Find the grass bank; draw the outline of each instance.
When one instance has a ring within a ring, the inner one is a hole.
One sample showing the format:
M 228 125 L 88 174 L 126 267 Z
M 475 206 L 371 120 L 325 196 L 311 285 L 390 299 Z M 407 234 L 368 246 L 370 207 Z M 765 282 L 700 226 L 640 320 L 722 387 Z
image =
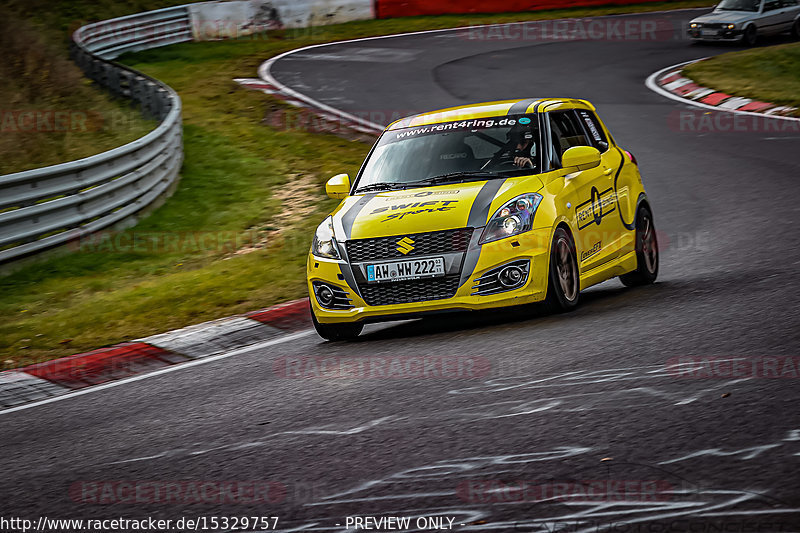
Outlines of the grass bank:
M 800 43 L 792 43 L 723 54 L 688 66 L 684 71 L 686 75 L 698 83 L 732 95 L 752 98 L 758 100 L 800 108 Z
M 128 104 L 113 98 L 102 90 L 89 84 L 80 71 L 67 57 L 66 48 L 38 25 L 3 7 L 0 10 L 0 49 L 4 52 L 0 63 L 0 155 L 0 175 L 69 161 L 85 157 L 120 146 L 142 136 L 155 127 L 155 122 L 145 120 Z
M 123 57 L 124 62 L 175 87 L 183 100 L 185 162 L 179 189 L 166 204 L 132 230 L 87 242 L 74 253 L 28 266 L 0 280 L 0 348 L 6 368 L 62 356 L 227 315 L 248 311 L 305 295 L 304 262 L 313 228 L 336 203 L 324 196 L 323 185 L 328 177 L 341 171 L 355 174 L 370 144 L 333 135 L 273 126 L 275 117 L 286 116 L 289 124 L 294 123 L 296 110 L 262 94 L 244 90 L 231 81 L 233 77 L 253 77 L 260 62 L 275 54 L 305 45 L 357 37 L 485 23 L 590 16 L 671 8 L 705 6 L 710 3 L 690 1 L 618 7 L 480 16 L 446 16 L 358 22 L 305 30 L 275 32 L 242 40 L 183 44 Z

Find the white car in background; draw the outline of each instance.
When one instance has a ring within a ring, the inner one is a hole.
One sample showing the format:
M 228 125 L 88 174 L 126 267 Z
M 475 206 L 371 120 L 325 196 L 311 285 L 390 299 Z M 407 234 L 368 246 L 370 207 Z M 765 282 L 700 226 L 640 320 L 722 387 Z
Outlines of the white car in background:
M 753 46 L 760 36 L 772 35 L 791 31 L 795 38 L 800 38 L 800 0 L 722 0 L 715 8 L 713 12 L 696 18 L 689 23 L 688 33 L 691 39 L 697 41 L 740 41 L 749 46 Z

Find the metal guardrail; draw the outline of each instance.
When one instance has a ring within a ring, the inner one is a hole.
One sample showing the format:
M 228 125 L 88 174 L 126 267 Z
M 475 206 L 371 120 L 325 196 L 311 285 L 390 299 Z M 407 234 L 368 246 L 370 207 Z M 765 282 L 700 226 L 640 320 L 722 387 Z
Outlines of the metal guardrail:
M 79 239 L 83 236 L 125 222 L 167 193 L 176 181 L 183 160 L 180 98 L 170 87 L 137 71 L 109 61 L 123 53 L 192 40 L 191 21 L 187 7 L 181 6 L 107 20 L 81 27 L 73 35 L 72 56 L 87 76 L 117 95 L 129 99 L 139 106 L 144 116 L 160 120 L 159 125 L 144 137 L 115 149 L 76 161 L 0 176 L 0 263 L 26 256 Z

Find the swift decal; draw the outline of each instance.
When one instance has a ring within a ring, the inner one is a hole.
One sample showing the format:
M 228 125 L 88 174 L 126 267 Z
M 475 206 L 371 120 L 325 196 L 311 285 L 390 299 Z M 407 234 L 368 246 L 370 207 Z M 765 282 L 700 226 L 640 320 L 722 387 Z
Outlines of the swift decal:
M 402 220 L 405 216 L 426 213 L 431 213 L 448 211 L 455 208 L 453 204 L 458 203 L 458 200 L 434 200 L 436 201 L 419 202 L 408 204 L 400 204 L 391 206 L 375 208 L 370 214 L 378 214 L 393 211 L 403 211 L 401 212 L 388 214 L 381 222 L 384 222 L 395 219 Z

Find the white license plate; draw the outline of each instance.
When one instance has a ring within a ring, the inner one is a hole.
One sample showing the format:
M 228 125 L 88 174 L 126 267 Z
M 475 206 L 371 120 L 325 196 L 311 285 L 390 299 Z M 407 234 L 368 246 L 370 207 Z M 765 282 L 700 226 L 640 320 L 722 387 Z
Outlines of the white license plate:
M 702 30 L 701 35 L 705 37 L 713 37 L 718 36 L 718 31 L 716 30 Z
M 367 281 L 370 283 L 376 283 L 418 279 L 434 277 L 440 277 L 445 275 L 445 265 L 444 258 L 439 257 L 437 258 L 432 258 L 380 263 L 367 265 Z

